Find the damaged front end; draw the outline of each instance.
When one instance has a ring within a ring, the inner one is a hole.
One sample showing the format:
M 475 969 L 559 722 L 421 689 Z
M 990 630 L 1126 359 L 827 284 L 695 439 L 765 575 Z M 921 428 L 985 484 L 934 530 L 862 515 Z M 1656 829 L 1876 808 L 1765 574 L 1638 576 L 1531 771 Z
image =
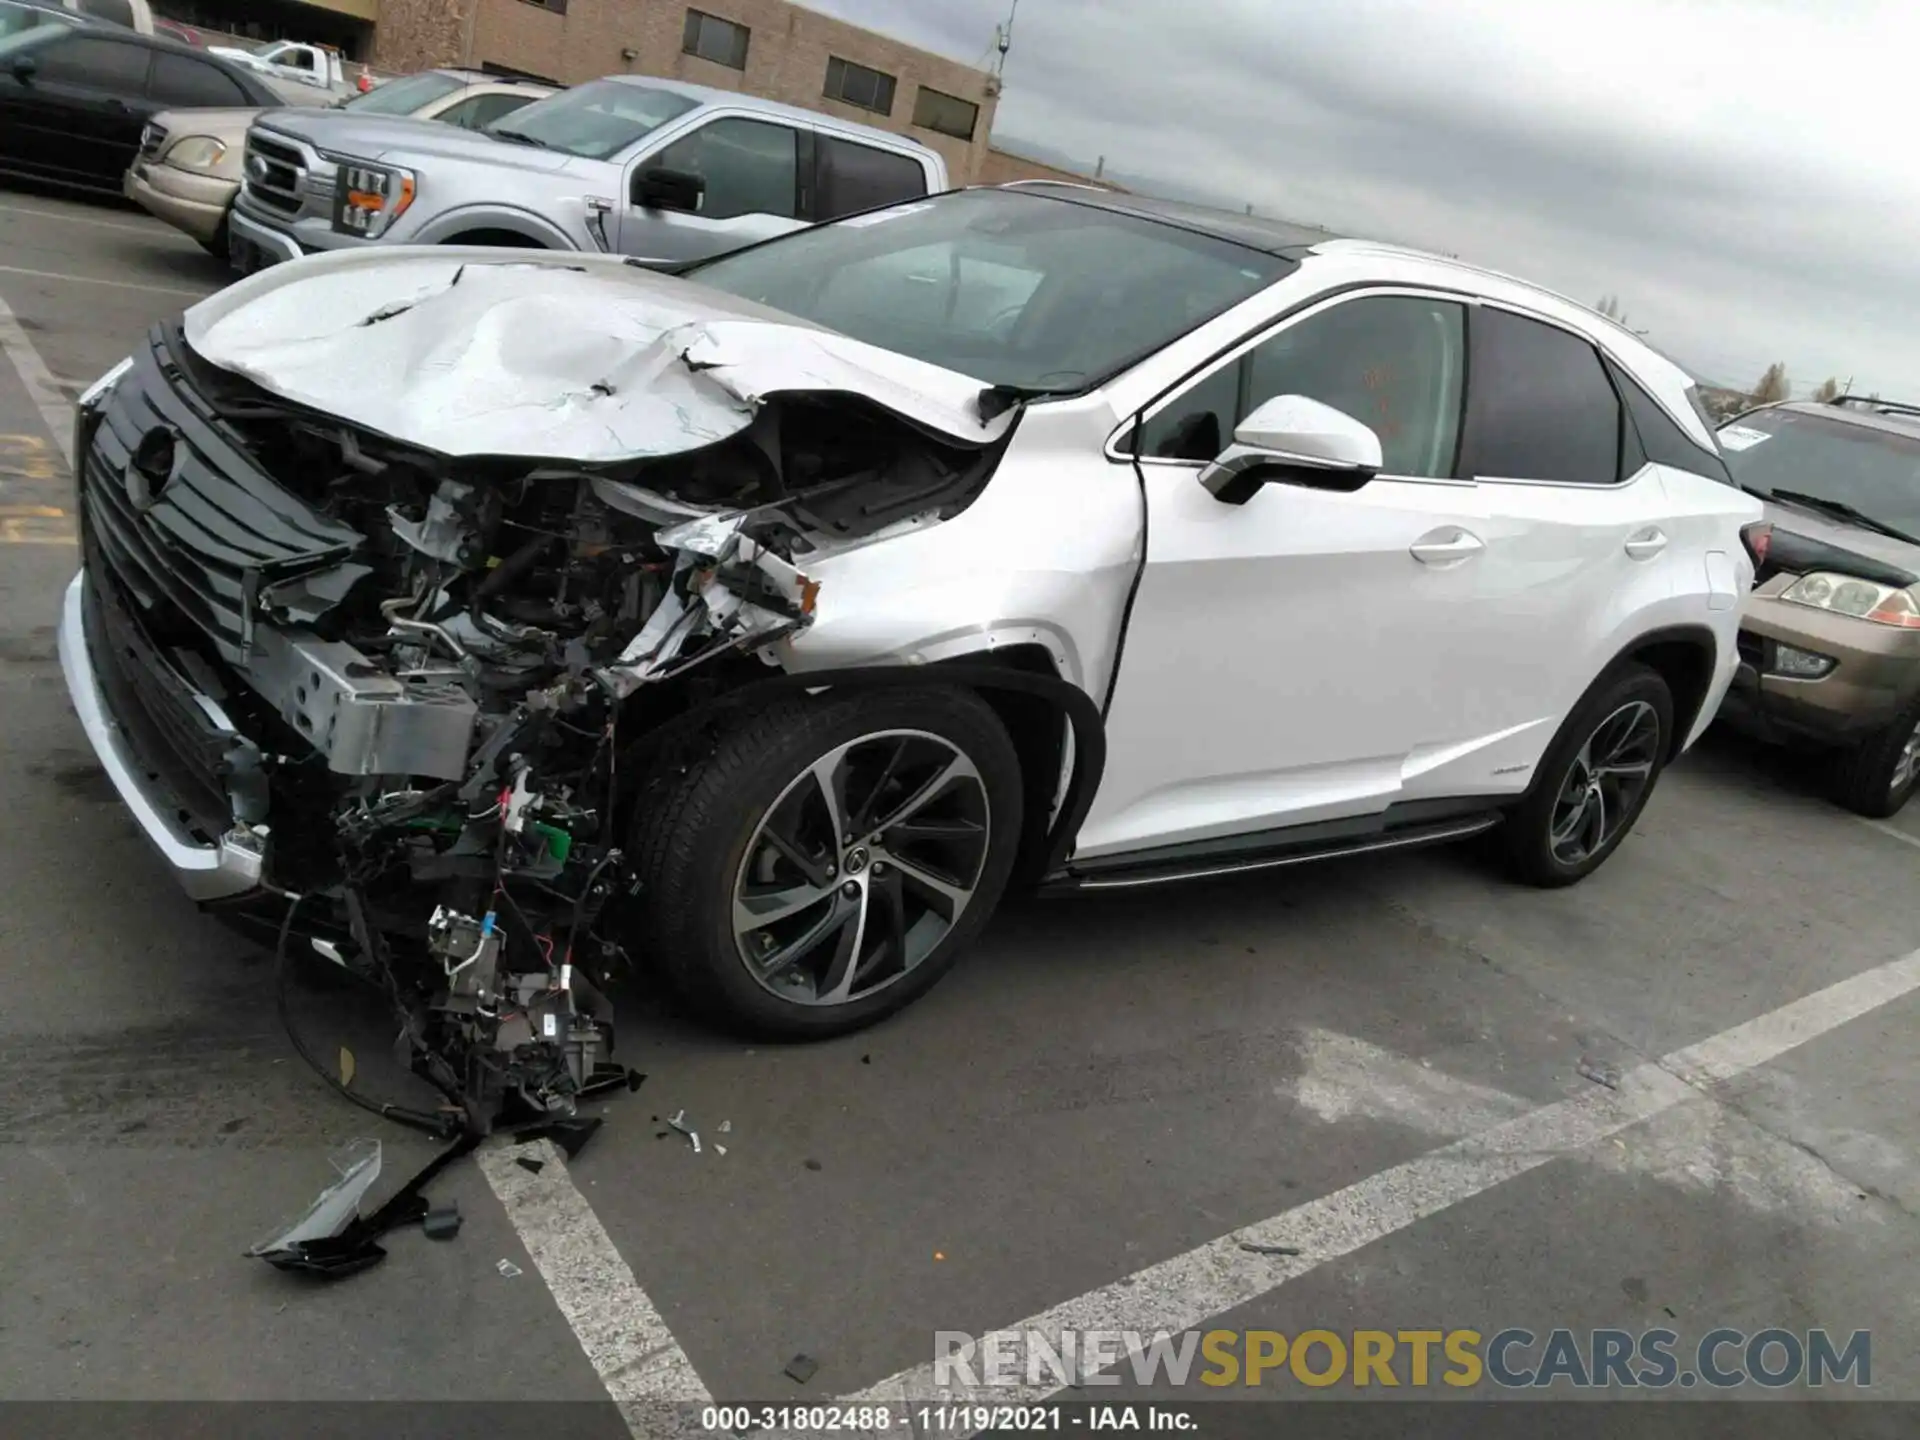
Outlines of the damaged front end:
M 96 704 L 130 779 L 115 778 L 161 847 L 217 856 L 192 891 L 244 919 L 271 905 L 283 944 L 301 944 L 386 990 L 398 1010 L 410 1065 L 446 1097 L 439 1128 L 481 1135 L 498 1125 L 572 1113 L 584 1094 L 631 1079 L 613 1060 L 608 982 L 637 948 L 632 799 L 648 733 L 775 666 L 819 603 L 808 560 L 963 509 L 991 473 L 1007 423 L 988 436 L 942 434 L 872 397 L 845 391 L 762 393 L 726 376 L 726 348 L 699 334 L 680 343 L 674 380 L 711 413 L 640 456 L 575 462 L 552 455 L 448 454 L 300 402 L 208 360 L 178 327 L 158 327 L 113 386 L 83 404 L 77 441 L 85 570 L 68 605 L 82 613 L 88 674 L 81 708 Z

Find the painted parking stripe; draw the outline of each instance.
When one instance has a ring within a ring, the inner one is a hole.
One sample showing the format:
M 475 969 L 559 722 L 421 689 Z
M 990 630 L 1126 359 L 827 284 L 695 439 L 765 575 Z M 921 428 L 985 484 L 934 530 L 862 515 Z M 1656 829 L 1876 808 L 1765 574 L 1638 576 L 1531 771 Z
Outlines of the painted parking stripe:
M 704 1404 L 712 1399 L 706 1387 L 569 1174 L 563 1155 L 547 1141 L 530 1145 L 484 1150 L 479 1159 L 482 1170 L 585 1354 L 637 1438 L 660 1434 L 670 1404 Z M 515 1163 L 521 1157 L 539 1162 L 537 1173 Z
M 58 383 L 4 299 L 0 297 L 0 350 L 12 364 L 51 438 L 70 468 L 73 462 L 72 447 L 73 411 Z
M 1889 822 L 1860 816 L 1854 816 L 1860 823 L 1882 835 L 1913 847 L 1920 847 L 1920 838 L 1903 831 Z
M 0 215 L 15 215 L 128 233 L 148 239 L 175 238 L 186 239 L 170 227 L 156 219 L 144 224 L 109 221 L 92 216 L 18 205 L 0 205 Z
M 199 300 L 213 292 L 209 289 L 193 289 L 118 280 L 102 277 L 80 275 L 0 264 L 0 273 L 43 279 L 66 283 L 76 283 L 183 297 Z
M 1701 1100 L 1704 1087 L 1730 1080 L 1920 989 L 1920 950 L 1625 1073 L 1616 1091 L 1597 1087 L 1508 1121 L 1179 1255 L 1016 1323 L 1011 1332 L 1040 1332 L 1057 1340 L 1061 1330 L 1183 1331 L 1271 1293 L 1287 1282 L 1549 1163 L 1571 1156 L 1687 1101 Z M 1059 1394 L 1058 1387 L 937 1387 L 930 1361 L 844 1398 L 852 1402 L 1021 1403 Z M 1298 1247 L 1298 1257 L 1259 1256 L 1240 1249 L 1241 1242 Z M 988 1337 L 976 1337 L 973 1355 Z

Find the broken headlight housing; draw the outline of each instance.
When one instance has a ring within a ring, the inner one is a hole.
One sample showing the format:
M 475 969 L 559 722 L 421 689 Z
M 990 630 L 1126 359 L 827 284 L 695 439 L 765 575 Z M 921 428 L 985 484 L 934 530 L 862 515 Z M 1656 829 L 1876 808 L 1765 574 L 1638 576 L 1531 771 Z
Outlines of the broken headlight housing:
M 417 189 L 415 173 L 402 168 L 377 166 L 358 162 L 342 162 L 337 171 L 333 227 L 337 232 L 372 240 L 383 236 L 413 203 Z
M 1900 589 L 1848 575 L 1816 571 L 1802 577 L 1779 596 L 1783 601 L 1901 628 L 1920 629 L 1920 598 L 1914 593 L 1919 587 Z

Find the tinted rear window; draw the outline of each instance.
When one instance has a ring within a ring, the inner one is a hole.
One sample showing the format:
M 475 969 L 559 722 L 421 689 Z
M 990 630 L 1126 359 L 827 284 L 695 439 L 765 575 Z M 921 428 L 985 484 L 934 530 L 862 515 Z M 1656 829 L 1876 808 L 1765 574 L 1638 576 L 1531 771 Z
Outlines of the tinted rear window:
M 817 163 L 818 185 L 815 219 L 825 221 L 928 193 L 924 169 L 916 158 L 823 135 L 817 137 Z
M 1549 324 L 1484 306 L 1473 315 L 1469 386 L 1470 412 L 1463 467 L 1468 476 L 1594 484 L 1615 483 L 1620 477 L 1621 405 L 1593 344 Z

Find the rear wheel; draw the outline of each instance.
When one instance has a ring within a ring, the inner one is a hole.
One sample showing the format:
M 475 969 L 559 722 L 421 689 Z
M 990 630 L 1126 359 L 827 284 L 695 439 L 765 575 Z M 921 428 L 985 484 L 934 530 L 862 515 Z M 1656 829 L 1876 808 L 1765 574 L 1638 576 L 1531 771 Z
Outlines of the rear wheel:
M 1920 782 L 1920 702 L 1915 702 L 1891 724 L 1839 758 L 1835 771 L 1834 795 L 1840 804 L 1860 815 L 1872 818 L 1888 818 L 1902 810 Z
M 1604 863 L 1637 821 L 1652 793 L 1671 750 L 1672 698 L 1666 682 L 1649 668 L 1634 663 L 1618 669 L 1593 688 L 1573 711 L 1543 758 L 1533 787 L 1501 828 L 1499 838 L 1511 871 L 1521 880 L 1543 888 L 1574 884 Z
M 1006 887 L 1021 832 L 1022 786 L 1017 754 L 992 709 L 967 690 L 867 691 L 829 700 L 787 702 L 725 727 L 705 755 L 652 782 L 635 820 L 647 948 L 682 994 L 708 1018 L 736 1031 L 777 1038 L 821 1038 L 861 1028 L 905 1007 L 933 986 L 984 926 Z

